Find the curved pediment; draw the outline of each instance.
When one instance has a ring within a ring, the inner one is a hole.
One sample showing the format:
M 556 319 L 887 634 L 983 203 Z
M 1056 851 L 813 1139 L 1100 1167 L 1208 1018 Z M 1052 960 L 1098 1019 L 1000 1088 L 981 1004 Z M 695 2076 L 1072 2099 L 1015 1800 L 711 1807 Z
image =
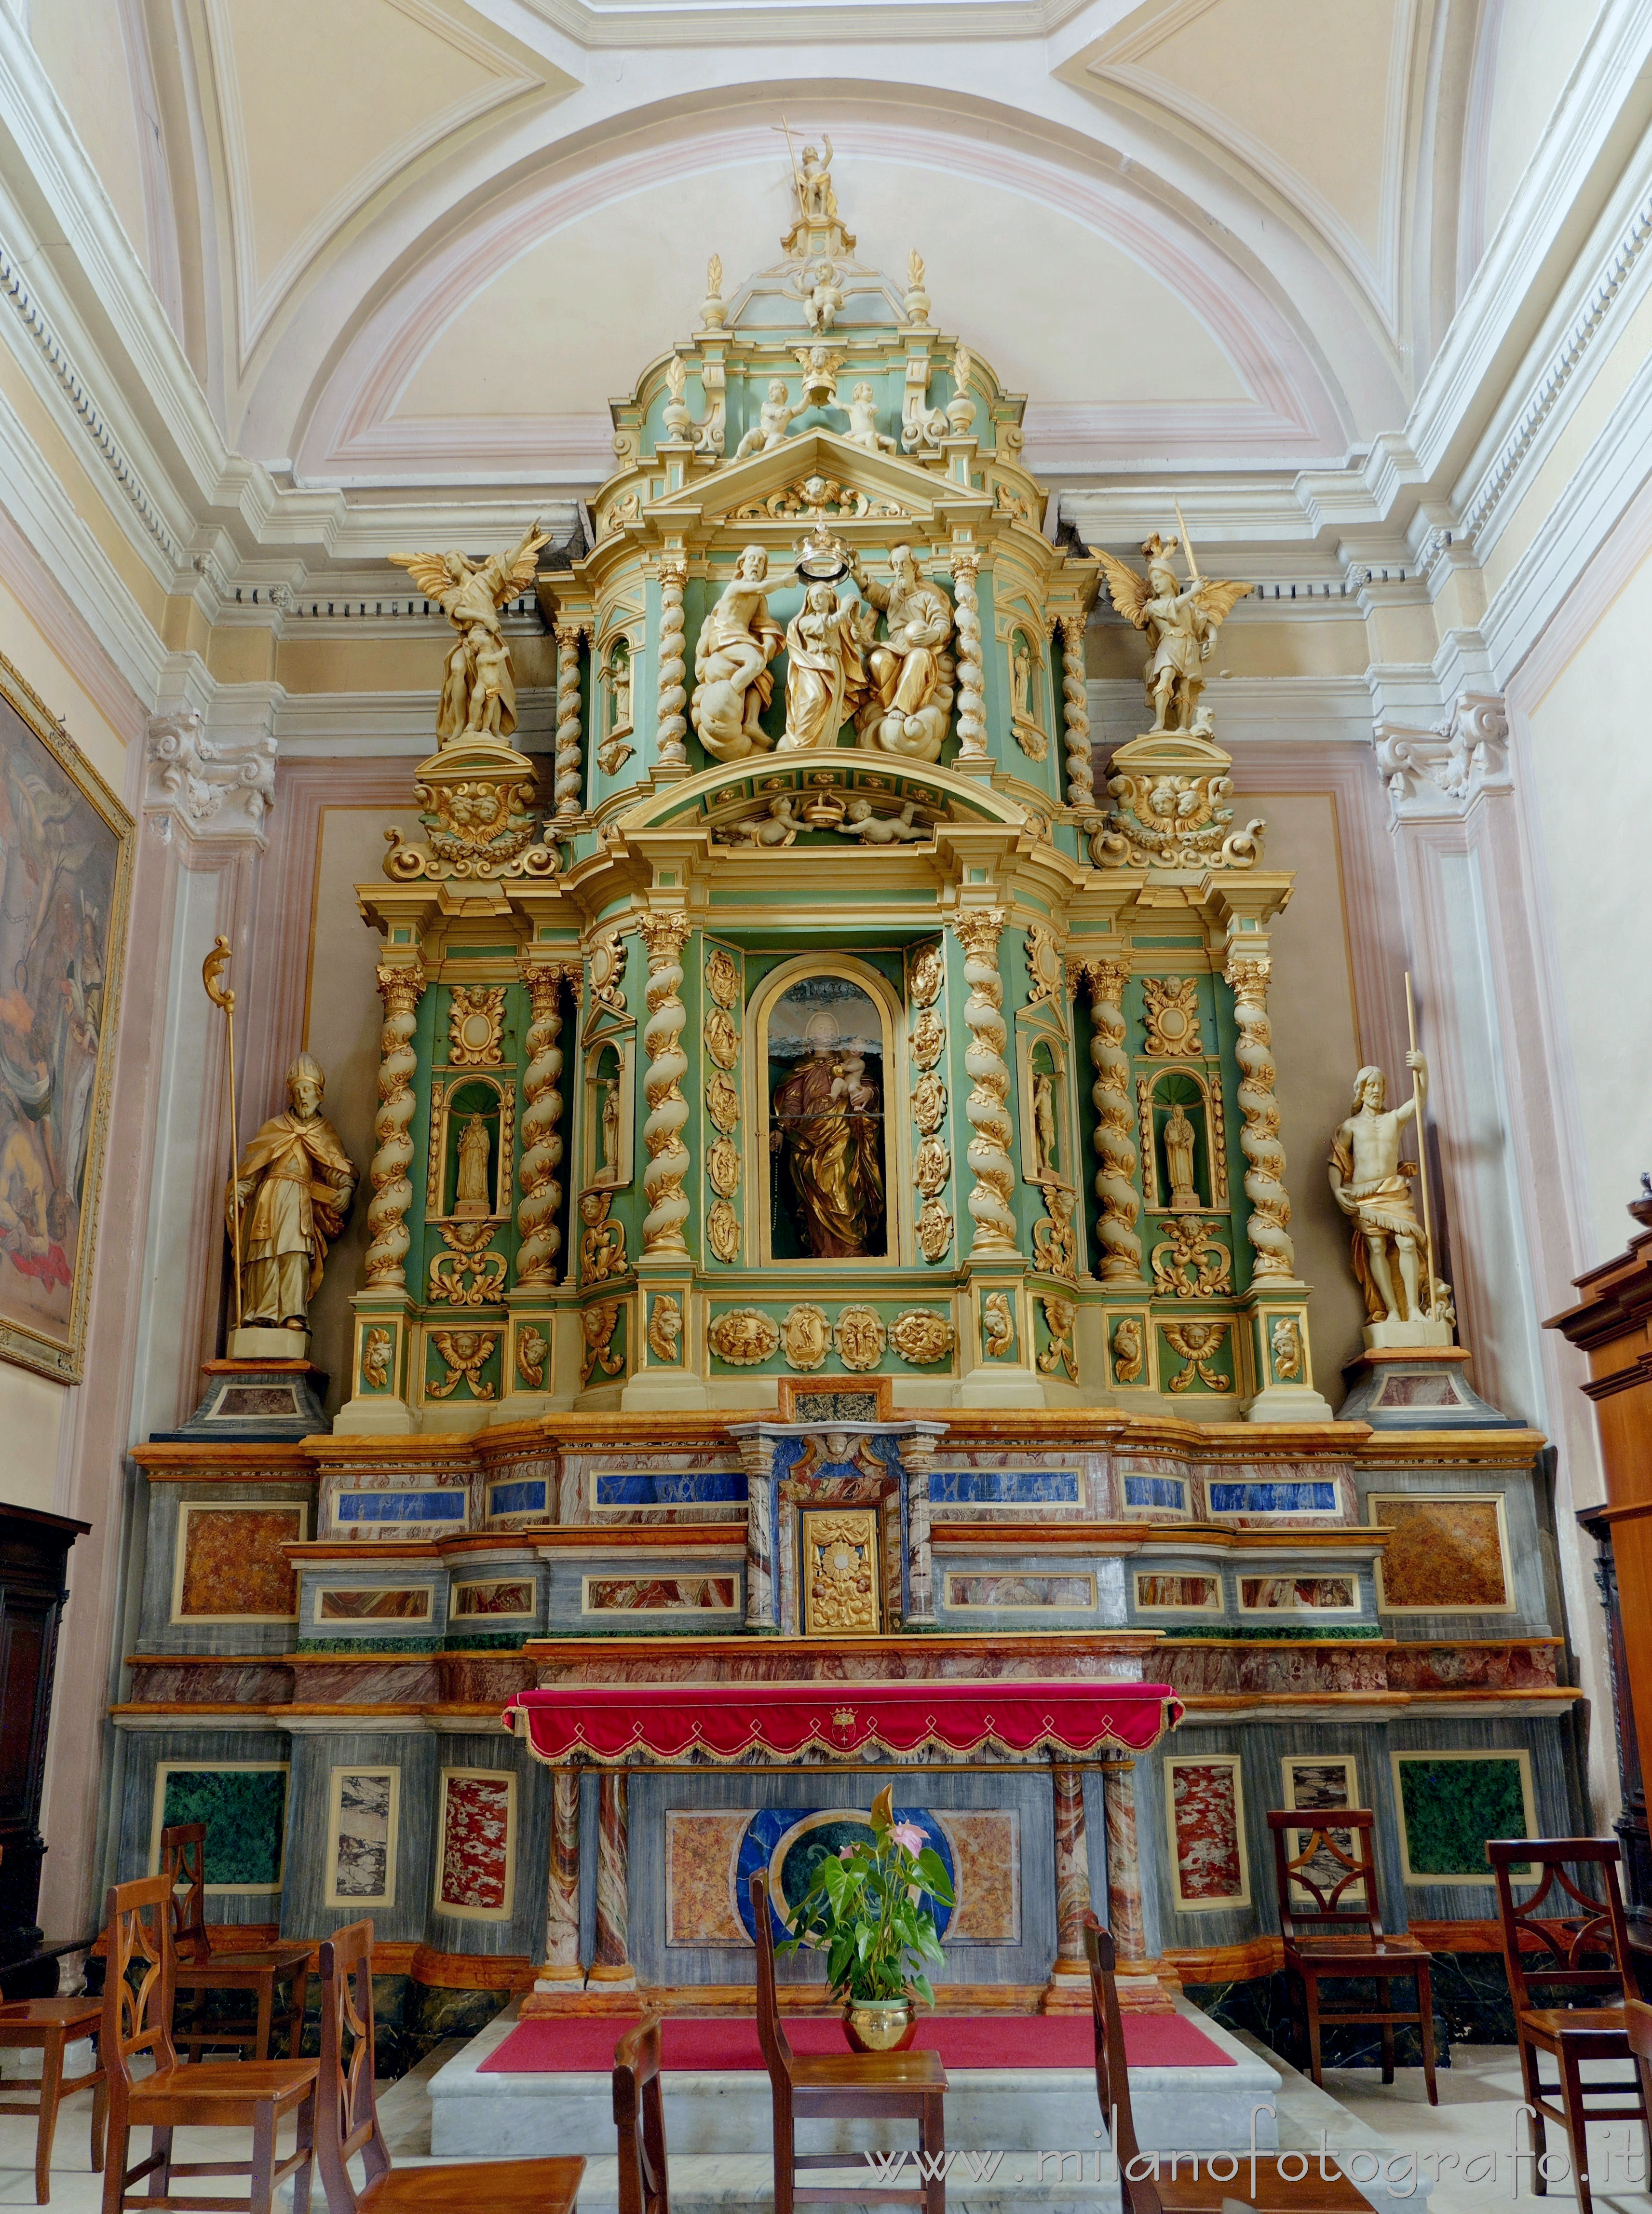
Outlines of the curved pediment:
M 712 476 L 693 476 L 680 489 L 649 504 L 644 513 L 656 529 L 669 529 L 675 517 L 717 529 L 780 521 L 803 528 L 812 511 L 811 482 L 821 486 L 820 510 L 831 523 L 876 521 L 927 533 L 943 515 L 991 511 L 991 500 L 902 456 L 870 450 L 818 424 L 799 431 L 776 447 L 721 464 Z
M 690 780 L 652 792 L 612 819 L 611 827 L 626 835 L 646 830 L 707 829 L 714 844 L 777 851 L 796 847 L 842 850 L 855 843 L 884 845 L 929 843 L 937 828 L 974 824 L 1021 834 L 1043 823 L 1035 812 L 985 781 L 938 766 L 909 762 L 858 748 L 755 755 L 738 763 L 719 765 Z M 856 830 L 850 814 L 871 823 L 900 823 L 901 835 Z M 753 838 L 740 825 L 773 823 L 773 834 Z M 841 808 L 841 826 L 827 819 Z M 807 819 L 811 807 L 823 820 Z

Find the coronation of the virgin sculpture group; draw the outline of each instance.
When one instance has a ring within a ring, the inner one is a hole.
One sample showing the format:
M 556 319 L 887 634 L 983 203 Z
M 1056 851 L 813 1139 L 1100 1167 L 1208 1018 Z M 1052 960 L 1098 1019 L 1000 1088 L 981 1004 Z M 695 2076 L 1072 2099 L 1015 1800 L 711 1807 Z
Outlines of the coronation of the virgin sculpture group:
M 144 1866 L 167 1772 L 203 1757 L 289 1770 L 281 1928 L 313 1936 L 354 1905 L 450 2012 L 515 1980 L 529 2013 L 634 2005 L 637 1989 L 731 2005 L 753 1980 L 743 1875 L 784 1863 L 798 1831 L 892 1780 L 953 1871 L 948 1973 L 985 2005 L 1084 2007 L 1083 1912 L 1104 1908 L 1137 2005 L 1248 1975 L 1245 1950 L 1274 1929 L 1267 1810 L 1373 1807 L 1386 1899 L 1438 1933 L 1493 1911 L 1450 1826 L 1421 1821 L 1442 1752 L 1487 1759 L 1533 1835 L 1580 1830 L 1535 1486 L 1539 1440 L 1473 1392 L 1416 1159 L 1429 1070 L 1349 1069 L 1346 1120 L 1307 1129 L 1275 1086 L 1270 928 L 1292 895 L 1222 749 L 1204 679 L 1219 629 L 1248 585 L 1205 575 L 1172 488 L 1137 567 L 1082 545 L 1022 462 L 1022 403 L 993 374 L 990 329 L 955 333 L 915 252 L 898 278 L 861 265 L 826 154 L 804 155 L 780 260 L 734 286 L 713 258 L 700 316 L 614 406 L 615 468 L 572 541 L 398 557 L 452 625 L 431 748 L 359 912 L 376 945 L 383 1024 L 373 1156 L 352 1164 L 326 1118 L 324 1071 L 296 1062 L 286 1108 L 245 1144 L 227 1200 L 238 1324 L 191 1421 L 143 1447 L 152 1528 L 133 1688 L 124 1708 L 123 1858 Z M 1119 1722 L 1100 1743 L 922 1740 L 893 1755 L 878 1702 L 914 1681 L 959 1697 L 1010 1679 L 1112 1687 Z M 193 1501 L 257 1503 L 257 1544 L 297 1572 L 297 1624 L 193 1623 L 171 1587 Z M 1294 1177 L 1330 1177 L 1370 1319 L 1334 1405 L 1315 1385 L 1312 1287 L 1298 1274 L 1284 1139 Z M 352 1205 L 368 1214 L 345 1404 L 327 1429 L 309 1369 L 308 1302 Z M 1147 638 L 1143 709 L 1098 776 L 1084 641 L 1098 594 Z M 681 1685 L 809 1713 L 790 1745 L 650 1746 L 646 1716 Z M 554 756 L 517 749 L 517 670 L 501 611 L 532 593 L 556 644 Z M 598 1691 L 644 1717 L 610 1740 L 556 1722 Z M 345 1879 L 352 1820 L 379 1850 L 376 1895 Z M 1429 1581 L 1441 1513 L 1453 1532 L 1453 1577 Z M 247 1892 L 225 1916 L 269 1921 L 277 1901 Z

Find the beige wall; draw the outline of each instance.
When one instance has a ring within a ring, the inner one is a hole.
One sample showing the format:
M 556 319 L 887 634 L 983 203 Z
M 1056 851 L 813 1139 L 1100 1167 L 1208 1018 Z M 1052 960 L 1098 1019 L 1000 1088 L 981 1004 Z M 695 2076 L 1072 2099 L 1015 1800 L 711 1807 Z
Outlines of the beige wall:
M 0 1435 L 6 1442 L 0 1457 L 0 1502 L 53 1512 L 58 1498 L 58 1467 L 63 1427 L 71 1398 L 70 1386 L 0 1361 Z M 119 794 L 125 780 L 125 747 L 117 732 L 13 591 L 0 578 L 0 651 L 54 713 L 61 714 L 72 737 L 110 786 Z
M 1649 1046 L 1646 959 L 1652 908 L 1648 890 L 1647 823 L 1652 789 L 1645 704 L 1652 682 L 1652 555 L 1643 560 L 1540 696 L 1525 706 L 1525 761 L 1519 764 L 1549 892 L 1548 928 L 1556 1026 L 1570 1064 L 1557 1088 L 1575 1102 L 1574 1174 L 1581 1198 L 1585 1266 L 1621 1250 L 1633 1226 L 1624 1210 L 1652 1161 L 1652 1095 L 1647 1084 Z

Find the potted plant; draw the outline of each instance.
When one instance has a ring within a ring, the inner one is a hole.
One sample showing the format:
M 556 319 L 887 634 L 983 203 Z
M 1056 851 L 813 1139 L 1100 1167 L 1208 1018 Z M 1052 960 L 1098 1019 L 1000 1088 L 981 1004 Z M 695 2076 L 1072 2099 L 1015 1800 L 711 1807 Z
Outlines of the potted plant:
M 828 1987 L 843 2003 L 845 2030 L 852 2048 L 863 2052 L 905 2050 L 916 2033 L 918 2000 L 933 2007 L 935 1995 L 921 1964 L 945 1965 L 933 1911 L 935 1902 L 950 1907 L 954 1897 L 945 1865 L 916 1825 L 895 1821 L 890 1786 L 876 1796 L 871 1810 L 872 1838 L 823 1857 L 792 1916 L 792 1936 L 778 1949 L 789 1954 L 806 1945 L 826 1953 Z

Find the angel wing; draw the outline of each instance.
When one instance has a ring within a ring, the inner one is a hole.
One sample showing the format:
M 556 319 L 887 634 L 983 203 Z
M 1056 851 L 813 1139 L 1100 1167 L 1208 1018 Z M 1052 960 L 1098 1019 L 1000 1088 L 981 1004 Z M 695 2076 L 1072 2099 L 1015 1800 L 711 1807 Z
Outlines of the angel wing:
M 1096 556 L 1101 564 L 1115 609 L 1136 628 L 1147 627 L 1146 603 L 1153 596 L 1148 580 L 1111 555 L 1098 548 Z
M 1206 579 L 1196 587 L 1196 599 L 1200 609 L 1213 629 L 1224 621 L 1236 602 L 1255 589 L 1251 584 L 1231 580 Z
M 407 570 L 425 597 L 440 603 L 455 588 L 455 581 L 446 570 L 443 555 L 428 553 L 413 554 L 393 553 L 389 557 L 391 562 Z
M 496 590 L 496 598 L 501 604 L 534 586 L 536 573 L 538 551 L 548 541 L 550 533 L 531 535 L 518 553 L 511 568 L 505 573 L 503 584 Z

